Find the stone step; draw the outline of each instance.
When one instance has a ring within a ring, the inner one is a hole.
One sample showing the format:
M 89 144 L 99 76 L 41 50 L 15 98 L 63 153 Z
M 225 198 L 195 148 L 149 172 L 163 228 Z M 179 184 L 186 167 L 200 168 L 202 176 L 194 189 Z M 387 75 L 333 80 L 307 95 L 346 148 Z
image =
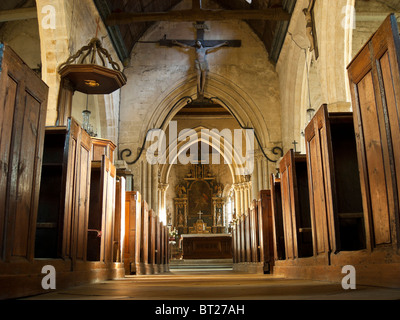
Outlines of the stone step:
M 169 265 L 170 269 L 233 269 L 233 263 L 232 259 L 183 259 L 181 260 L 171 260 Z

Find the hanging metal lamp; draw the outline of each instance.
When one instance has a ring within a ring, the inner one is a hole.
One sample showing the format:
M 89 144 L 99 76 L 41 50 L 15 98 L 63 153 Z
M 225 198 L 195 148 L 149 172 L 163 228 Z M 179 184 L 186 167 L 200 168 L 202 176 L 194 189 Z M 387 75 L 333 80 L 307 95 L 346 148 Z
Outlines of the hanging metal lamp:
M 69 79 L 75 90 L 87 94 L 109 94 L 119 89 L 126 84 L 127 80 L 126 76 L 122 72 L 118 63 L 114 62 L 108 51 L 102 47 L 101 41 L 97 38 L 93 38 L 89 43 L 89 44 L 83 47 L 76 53 L 70 57 L 69 57 L 67 61 L 59 66 L 58 71 L 62 78 Z M 108 61 L 112 68 L 106 67 L 106 60 Z M 98 58 L 101 62 L 101 65 L 97 64 Z M 79 61 L 78 62 L 74 64 L 75 61 Z

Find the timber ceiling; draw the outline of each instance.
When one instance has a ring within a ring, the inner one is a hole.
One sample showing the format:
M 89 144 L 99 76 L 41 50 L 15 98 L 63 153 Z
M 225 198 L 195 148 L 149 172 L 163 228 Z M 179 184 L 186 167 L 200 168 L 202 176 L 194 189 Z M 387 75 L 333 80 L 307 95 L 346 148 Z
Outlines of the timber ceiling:
M 183 0 L 94 0 L 101 16 L 107 27 L 119 56 L 122 61 L 128 61 L 132 50 L 136 42 L 141 38 L 144 33 L 154 22 L 134 22 L 127 24 L 117 22 L 115 25 L 107 24 L 107 19 L 111 14 L 124 13 L 139 13 L 168 12 Z M 272 62 L 277 62 L 287 29 L 289 23 L 289 19 L 284 20 L 247 20 L 247 22 L 264 44 Z M 276 9 L 282 9 L 291 15 L 297 0 L 253 0 L 251 5 L 244 0 L 212 0 L 225 10 L 247 10 Z

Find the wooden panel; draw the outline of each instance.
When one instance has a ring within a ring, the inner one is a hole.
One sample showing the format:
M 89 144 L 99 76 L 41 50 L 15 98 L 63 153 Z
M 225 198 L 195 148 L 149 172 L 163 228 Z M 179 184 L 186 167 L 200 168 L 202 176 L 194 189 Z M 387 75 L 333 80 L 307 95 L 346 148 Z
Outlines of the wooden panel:
M 306 139 L 307 156 L 309 175 L 310 203 L 311 224 L 312 230 L 314 255 L 316 256 L 325 254 L 325 258 L 330 250 L 328 235 L 328 224 L 326 211 L 328 206 L 325 193 L 326 189 L 324 177 L 324 172 L 323 163 L 328 160 L 324 156 L 320 140 L 321 131 L 315 125 L 317 121 L 311 123 L 307 126 Z
M 161 244 L 162 236 L 161 232 L 162 224 L 159 220 L 159 218 L 160 217 L 156 216 L 156 264 L 160 265 L 161 263 L 161 259 L 162 249 Z
M 111 262 L 113 258 L 113 244 L 114 234 L 115 212 L 115 201 L 116 179 L 116 168 L 107 157 L 103 155 L 106 163 L 107 179 L 107 183 L 105 184 L 107 191 L 105 197 L 105 231 L 106 235 L 105 256 L 105 261 Z
M 112 162 L 110 163 L 114 163 L 114 153 L 116 146 L 111 140 L 103 139 L 95 137 L 91 137 L 92 143 L 92 161 L 101 161 L 102 155 L 108 156 L 107 157 Z
M 252 262 L 260 262 L 260 254 L 259 250 L 260 246 L 259 231 L 258 233 L 259 228 L 258 217 L 258 204 L 257 200 L 253 200 L 252 205 L 250 209 L 250 222 L 251 226 L 250 230 L 251 234 L 251 256 Z
M 290 183 L 293 179 L 293 174 L 291 166 L 292 162 L 291 158 L 291 154 L 289 152 L 281 161 L 280 168 L 281 180 L 282 204 L 283 224 L 284 228 L 285 246 L 286 257 L 289 259 L 293 259 L 298 256 L 297 249 L 296 229 L 295 219 L 293 218 L 294 214 L 292 204 L 293 203 Z
M 156 261 L 156 229 L 156 217 L 155 213 L 152 208 L 151 210 L 150 208 L 149 217 L 149 222 L 150 226 L 149 231 L 150 232 L 149 237 L 149 259 L 148 263 L 153 265 Z
M 0 257 L 8 261 L 14 257 L 21 257 L 31 260 L 34 255 L 35 224 L 38 204 L 43 147 L 47 102 L 48 88 L 24 62 L 7 46 L 0 44 L 0 60 L 1 64 L 0 75 L 0 130 L 1 134 L 0 147 L 1 152 L 0 165 L 0 244 L 3 249 Z
M 243 214 L 240 218 L 240 225 L 239 223 L 240 230 L 239 228 L 240 236 L 240 260 L 241 262 L 245 262 L 246 260 L 246 250 L 245 225 L 245 217 Z
M 126 196 L 125 187 L 125 178 L 119 177 L 116 182 L 115 199 L 115 213 L 114 236 L 114 252 L 113 262 L 123 262 L 123 256 L 125 240 L 125 220 L 126 222 L 125 213 L 125 194 Z
M 325 248 L 326 252 L 332 252 L 359 250 L 365 248 L 365 238 L 364 223 L 358 164 L 357 158 L 353 115 L 349 113 L 328 113 L 327 105 L 323 105 L 318 111 L 313 119 L 306 129 L 306 141 L 316 140 L 317 144 L 309 144 L 308 164 L 311 169 L 310 182 L 310 192 L 313 196 L 312 211 L 316 216 L 320 215 L 327 223 L 329 238 L 329 245 Z M 316 192 L 324 197 L 322 198 L 315 197 Z M 310 150 L 319 146 L 320 149 Z M 323 170 L 313 170 L 317 167 Z M 322 187 L 320 181 L 325 182 Z
M 141 210 L 141 198 L 139 192 L 128 191 L 130 192 L 126 192 L 125 201 L 125 233 L 124 254 L 124 258 L 125 270 L 126 274 L 130 274 L 136 272 L 136 266 L 135 262 L 136 252 L 136 237 L 138 232 L 141 232 L 137 228 L 137 221 L 139 221 L 139 229 L 140 229 L 140 218 Z
M 285 246 L 284 231 L 282 209 L 281 186 L 281 182 L 280 178 L 276 178 L 275 175 L 271 174 L 271 202 L 273 225 L 273 237 L 275 252 L 274 251 L 275 260 L 286 260 L 285 251 Z
M 367 233 L 367 247 L 372 248 L 390 245 L 399 246 L 399 205 L 400 193 L 399 187 L 400 179 L 400 139 L 399 105 L 400 101 L 400 74 L 399 70 L 400 48 L 400 38 L 396 19 L 394 15 L 390 15 L 360 51 L 350 64 L 348 70 L 354 113 L 354 117 L 360 172 L 361 186 Z
M 97 161 L 91 161 L 91 178 L 90 201 L 89 215 L 88 232 L 87 259 L 91 261 L 113 262 L 113 256 L 114 225 L 115 215 L 115 197 L 116 181 L 115 168 L 104 154 L 101 162 Z
M 81 131 L 80 138 L 78 141 L 77 167 L 75 182 L 75 187 L 74 216 L 74 228 L 75 236 L 73 240 L 75 241 L 75 258 L 79 260 L 86 260 L 87 250 L 87 235 L 89 212 L 90 183 L 91 171 L 91 142 L 90 137 L 82 128 Z
M 264 271 L 271 271 L 274 264 L 274 258 L 273 235 L 272 213 L 271 200 L 271 190 L 261 190 L 259 195 L 258 206 L 259 235 L 260 241 L 260 261 L 264 263 Z
M 307 164 L 305 155 L 295 154 L 291 149 L 283 158 L 280 163 L 281 179 L 282 219 L 286 246 L 286 257 L 292 259 L 302 257 L 308 257 L 313 255 L 311 231 L 311 222 L 309 198 Z
M 67 128 L 68 132 L 66 143 L 66 151 L 63 158 L 64 173 L 65 177 L 63 183 L 61 193 L 61 210 L 65 210 L 62 214 L 64 217 L 63 243 L 62 254 L 63 257 L 73 257 L 72 249 L 73 229 L 73 217 L 72 213 L 74 209 L 75 197 L 76 194 L 74 190 L 75 184 L 77 165 L 77 158 L 79 154 L 78 142 L 81 130 L 81 129 L 77 122 L 72 119 L 68 119 L 68 124 Z
M 245 242 L 246 249 L 245 256 L 246 262 L 250 262 L 252 261 L 252 257 L 251 252 L 252 254 L 251 241 L 251 228 L 254 226 L 251 226 L 250 220 L 250 216 L 249 207 L 247 210 L 247 214 L 245 217 L 244 221 L 245 225 L 244 224 Z
M 142 243 L 141 247 L 143 251 L 143 263 L 148 264 L 150 260 L 150 245 L 151 227 L 150 216 L 147 202 L 144 199 L 142 202 L 142 216 L 143 220 L 142 225 Z

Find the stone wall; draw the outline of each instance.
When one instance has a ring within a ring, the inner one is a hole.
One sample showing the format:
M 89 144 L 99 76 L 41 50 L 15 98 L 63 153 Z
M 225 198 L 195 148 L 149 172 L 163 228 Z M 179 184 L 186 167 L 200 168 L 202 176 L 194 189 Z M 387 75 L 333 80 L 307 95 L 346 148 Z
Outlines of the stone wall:
M 196 39 L 196 32 L 192 23 L 159 22 L 153 25 L 149 29 L 135 46 L 132 53 L 130 65 L 126 69 L 128 84 L 122 90 L 121 99 L 120 150 L 127 148 L 134 152 L 126 160 L 131 161 L 137 158 L 140 148 L 149 129 L 158 128 L 163 124 L 166 130 L 169 122 L 185 103 L 181 103 L 173 107 L 184 96 L 196 97 L 196 80 L 194 62 L 194 50 L 175 47 L 161 47 L 156 42 L 165 36 L 169 39 Z M 209 74 L 205 92 L 206 97 L 218 97 L 228 105 L 242 125 L 255 128 L 265 152 L 273 157 L 271 148 L 281 145 L 281 121 L 280 98 L 278 76 L 273 65 L 269 61 L 267 52 L 263 44 L 245 22 L 226 21 L 222 22 L 206 22 L 209 30 L 205 32 L 205 39 L 226 40 L 237 39 L 242 41 L 242 48 L 222 48 L 208 55 Z M 145 189 L 140 185 L 146 182 L 146 189 L 152 179 L 143 178 L 150 170 L 154 176 L 159 170 L 148 168 L 143 157 L 136 164 L 131 166 L 135 176 L 135 182 L 138 189 Z M 178 126 L 193 128 L 202 125 L 208 128 L 227 128 L 227 122 L 220 125 L 208 120 L 204 122 L 195 119 L 186 121 Z M 175 9 L 187 9 L 191 7 L 191 1 L 184 1 Z M 262 166 L 270 167 L 270 164 L 260 162 L 260 172 L 267 172 L 274 169 L 265 168 L 261 171 Z M 151 202 L 154 197 L 144 190 L 145 199 Z M 211 8 L 216 6 L 211 2 L 204 5 Z M 236 120 L 232 120 L 235 127 L 240 128 Z M 266 182 L 259 186 L 265 186 Z

